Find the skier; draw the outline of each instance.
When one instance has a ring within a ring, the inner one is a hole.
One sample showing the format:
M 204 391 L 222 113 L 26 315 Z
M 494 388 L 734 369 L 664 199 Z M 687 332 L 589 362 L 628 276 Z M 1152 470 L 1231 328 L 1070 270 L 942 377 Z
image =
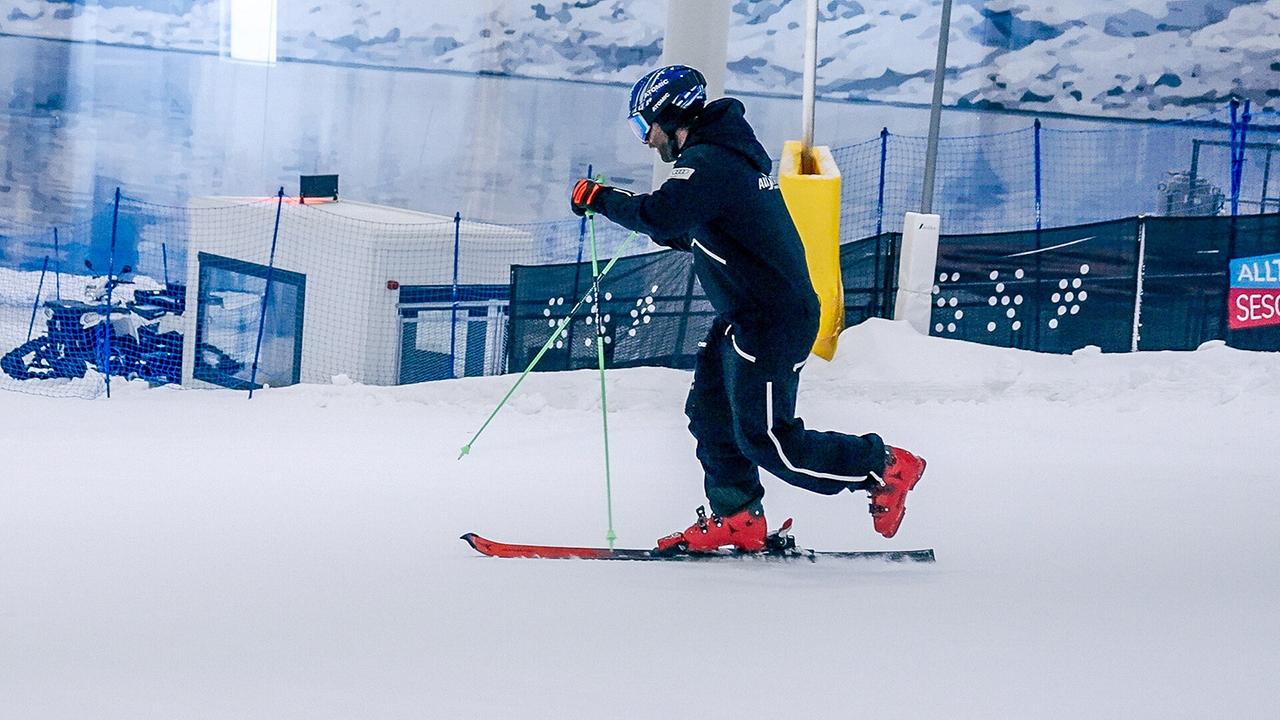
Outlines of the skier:
M 799 376 L 818 331 L 819 303 L 811 284 L 802 243 L 776 182 L 770 177 L 771 160 L 744 117 L 744 107 L 738 99 L 722 98 L 706 104 L 705 78 L 694 68 L 675 64 L 645 74 L 631 89 L 628 122 L 639 139 L 675 167 L 660 188 L 649 194 L 634 194 L 583 177 L 572 188 L 571 207 L 580 216 L 589 211 L 649 236 L 657 244 L 693 253 L 694 270 L 717 315 L 697 355 L 693 380 L 685 408 L 712 513 L 708 519 L 701 507 L 694 525 L 657 541 L 660 551 L 708 552 L 725 547 L 751 552 L 764 550 L 766 534 L 760 467 L 793 485 L 825 495 L 867 490 L 875 529 L 885 537 L 894 537 L 904 516 L 906 496 L 922 475 L 926 461 L 902 449 L 885 445 L 876 433 L 859 436 L 809 430 L 794 413 Z

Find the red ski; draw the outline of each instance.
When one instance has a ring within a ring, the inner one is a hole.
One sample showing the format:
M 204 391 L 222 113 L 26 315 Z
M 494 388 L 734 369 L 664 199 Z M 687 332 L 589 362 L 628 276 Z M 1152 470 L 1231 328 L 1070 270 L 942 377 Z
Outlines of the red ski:
M 748 552 L 725 550 L 712 553 L 661 553 L 654 549 L 613 549 L 598 547 L 575 547 L 505 543 L 489 540 L 472 532 L 460 536 L 477 551 L 489 557 L 514 558 L 617 560 L 648 561 L 700 561 L 731 558 L 781 560 L 807 559 L 815 562 L 820 559 L 855 559 L 900 562 L 935 562 L 934 549 L 869 551 L 819 551 L 797 547 L 789 532 L 791 522 L 789 518 L 781 528 L 770 535 L 767 548 L 761 552 Z

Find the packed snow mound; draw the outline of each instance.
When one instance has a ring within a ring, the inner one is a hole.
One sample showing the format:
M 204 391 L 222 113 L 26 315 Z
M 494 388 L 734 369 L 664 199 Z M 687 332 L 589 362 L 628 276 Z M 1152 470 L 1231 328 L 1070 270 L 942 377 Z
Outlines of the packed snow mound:
M 1216 340 L 1193 352 L 1102 353 L 1094 346 L 1083 348 L 1070 355 L 1048 354 L 921 335 L 903 322 L 873 319 L 846 330 L 841 336 L 836 357 L 830 364 L 811 358 L 805 372 L 803 388 L 818 394 L 847 393 L 878 402 L 912 397 L 918 401 L 979 401 L 999 396 L 1025 396 L 1065 402 L 1110 400 L 1133 393 L 1195 395 L 1211 402 L 1227 402 L 1245 393 L 1270 396 L 1280 395 L 1280 354 L 1236 350 Z
M 1238 350 L 1216 340 L 1192 352 L 1103 353 L 1091 345 L 1068 355 L 1049 354 L 922 335 L 903 322 L 872 319 L 843 331 L 834 361 L 826 362 L 812 355 L 803 372 L 799 395 L 807 407 L 828 403 L 972 403 L 1023 398 L 1063 403 L 1135 404 L 1165 397 L 1218 406 L 1240 397 L 1280 397 L 1280 354 Z M 309 398 L 324 406 L 331 402 L 422 403 L 444 411 L 472 413 L 478 405 L 497 406 L 524 368 L 512 368 L 512 375 L 469 378 L 396 387 L 375 387 L 336 381 L 333 385 L 304 385 L 268 391 Z M 530 373 L 520 384 L 502 412 L 523 415 L 564 412 L 599 412 L 600 402 L 598 370 Z M 690 371 L 661 368 L 606 369 L 608 403 L 611 413 L 638 410 L 677 415 L 691 379 Z
M 803 372 L 799 396 L 805 407 L 830 403 L 973 403 L 1022 398 L 1062 403 L 1104 403 L 1129 407 L 1167 397 L 1218 406 L 1244 396 L 1256 398 L 1280 398 L 1280 353 L 1244 351 L 1213 340 L 1195 351 L 1104 353 L 1092 345 L 1063 356 L 922 335 L 904 322 L 872 319 L 843 331 L 834 360 L 828 363 L 812 355 Z M 477 406 L 495 407 L 513 386 L 523 368 L 512 368 L 510 374 L 388 387 L 362 385 L 341 374 L 329 384 L 266 389 L 259 397 L 293 398 L 316 406 L 417 404 L 482 420 L 476 413 Z M 562 412 L 598 412 L 601 405 L 597 369 L 554 372 L 535 372 L 524 378 L 501 412 L 526 416 Z M 680 408 L 692 377 L 690 371 L 656 367 L 620 369 L 606 368 L 607 396 L 611 413 L 626 410 L 672 413 Z M 140 396 L 154 390 L 141 380 L 131 383 L 113 379 L 113 393 Z M 184 388 L 166 387 L 167 392 L 182 392 Z

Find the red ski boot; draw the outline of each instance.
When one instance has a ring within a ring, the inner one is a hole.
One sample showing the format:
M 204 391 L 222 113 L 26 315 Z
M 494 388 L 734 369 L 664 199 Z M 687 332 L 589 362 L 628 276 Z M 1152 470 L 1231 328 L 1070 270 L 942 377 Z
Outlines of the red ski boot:
M 887 538 L 892 538 L 899 528 L 905 514 L 905 501 L 907 494 L 919 481 L 925 469 L 926 461 L 903 449 L 888 446 L 886 464 L 880 487 L 869 490 L 870 504 L 870 511 L 876 531 Z
M 707 516 L 705 508 L 700 506 L 697 510 L 698 520 L 685 531 L 671 534 L 658 540 L 656 549 L 661 553 L 675 553 L 679 552 L 706 553 L 726 548 L 744 552 L 759 552 L 765 549 L 766 521 L 762 511 L 744 510 L 727 517 Z

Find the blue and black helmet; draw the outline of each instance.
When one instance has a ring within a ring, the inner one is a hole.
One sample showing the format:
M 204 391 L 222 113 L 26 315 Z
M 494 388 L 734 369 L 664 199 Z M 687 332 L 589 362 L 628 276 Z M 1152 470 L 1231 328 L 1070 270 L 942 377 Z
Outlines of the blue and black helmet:
M 706 102 L 706 79 L 697 69 L 682 65 L 670 65 L 653 70 L 636 82 L 631 91 L 628 122 L 641 141 L 646 142 L 650 126 L 657 124 L 670 135 L 681 121 L 698 114 Z

